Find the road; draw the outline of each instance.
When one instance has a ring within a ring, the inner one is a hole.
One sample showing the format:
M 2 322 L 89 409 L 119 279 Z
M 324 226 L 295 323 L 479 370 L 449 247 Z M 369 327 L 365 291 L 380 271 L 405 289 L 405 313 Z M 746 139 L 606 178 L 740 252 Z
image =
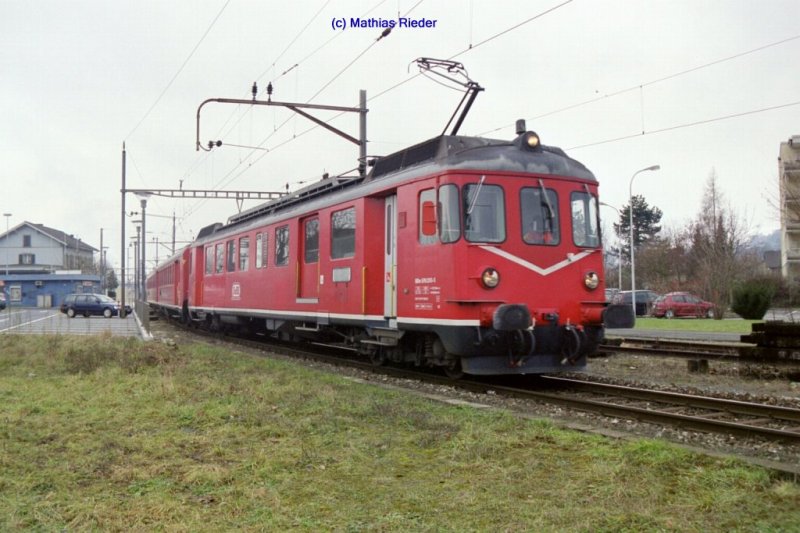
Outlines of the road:
M 130 316 L 124 319 L 118 317 L 107 319 L 103 317 L 76 317 L 71 319 L 56 309 L 26 308 L 8 308 L 0 312 L 0 334 L 6 333 L 13 334 L 53 334 L 90 335 L 108 332 L 116 336 L 132 336 L 142 338 L 140 329 L 134 316 Z

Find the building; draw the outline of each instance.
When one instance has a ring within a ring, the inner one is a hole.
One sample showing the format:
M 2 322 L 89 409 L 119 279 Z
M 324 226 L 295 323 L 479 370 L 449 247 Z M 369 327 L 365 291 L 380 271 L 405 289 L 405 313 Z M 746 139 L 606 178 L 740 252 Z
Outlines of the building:
M 9 308 L 14 307 L 37 307 L 44 308 L 59 307 L 65 296 L 72 293 L 101 293 L 101 276 L 75 273 L 64 272 L 56 274 L 12 274 L 8 276 L 0 275 L 0 288 L 5 292 Z
M 0 236 L 0 288 L 5 294 L 9 307 L 58 307 L 65 296 L 73 292 L 98 293 L 102 290 L 101 276 L 88 273 L 93 272 L 94 254 L 98 250 L 79 239 L 60 230 L 26 221 L 13 227 Z
M 790 281 L 800 281 L 800 135 L 794 135 L 787 142 L 781 143 L 779 157 L 779 178 L 781 222 L 781 271 L 784 278 Z
M 26 221 L 12 228 L 0 236 L 0 274 L 38 274 L 53 273 L 60 270 L 79 271 L 87 272 L 91 270 L 94 262 L 94 254 L 98 250 L 79 239 L 62 231 Z

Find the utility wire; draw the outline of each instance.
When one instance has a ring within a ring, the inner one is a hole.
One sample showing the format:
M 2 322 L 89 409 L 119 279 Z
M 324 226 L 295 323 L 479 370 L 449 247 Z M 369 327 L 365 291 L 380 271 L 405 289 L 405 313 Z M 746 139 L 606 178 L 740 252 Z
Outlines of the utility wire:
M 775 110 L 800 105 L 800 101 L 787 103 L 769 107 L 746 111 L 698 121 L 652 130 L 605 140 L 571 147 L 567 150 L 575 150 L 583 148 L 616 142 L 644 136 L 691 127 L 744 116 Z
M 197 43 L 194 47 L 163 90 L 152 105 L 142 117 L 136 125 L 125 138 L 126 141 L 134 134 L 155 108 L 186 66 L 216 23 L 229 4 L 231 0 L 227 0 L 210 24 Z
M 800 39 L 800 35 L 796 35 L 791 37 L 719 59 L 664 76 L 644 83 L 639 84 L 604 95 L 570 105 L 551 111 L 532 117 L 527 120 L 535 120 L 558 114 L 562 112 L 574 109 L 606 99 L 621 95 L 632 91 L 637 90 L 694 72 L 757 52 L 795 40 Z M 479 133 L 477 134 L 481 136 L 495 132 L 514 125 L 513 123 Z

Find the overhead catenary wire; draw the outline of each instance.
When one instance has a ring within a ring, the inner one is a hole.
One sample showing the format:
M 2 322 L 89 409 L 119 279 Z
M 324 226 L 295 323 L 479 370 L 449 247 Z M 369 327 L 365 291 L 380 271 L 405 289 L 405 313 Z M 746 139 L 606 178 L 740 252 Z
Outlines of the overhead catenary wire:
M 702 120 L 670 126 L 648 131 L 644 131 L 637 133 L 585 144 L 575 146 L 567 148 L 569 150 L 574 150 L 611 143 L 654 134 L 702 125 L 725 120 L 766 112 L 789 107 L 800 105 L 800 101 L 796 101 L 768 107 L 745 111 Z
M 287 119 L 256 146 L 248 146 L 250 153 L 219 180 L 213 188 L 220 188 L 228 185 L 237 179 L 259 162 L 267 155 L 309 133 L 319 127 L 315 125 L 304 130 L 290 138 L 278 144 L 266 149 L 263 146 L 273 135 L 292 118 Z M 521 27 L 559 9 L 572 2 L 574 0 L 568 0 L 538 13 L 524 20 L 456 53 L 448 59 L 452 59 L 490 42 L 497 38 Z M 368 102 L 375 100 L 423 74 L 418 73 L 368 98 Z M 353 64 L 356 60 L 364 55 L 380 38 L 374 41 L 352 61 L 333 77 L 336 79 Z M 206 201 L 202 201 L 188 209 L 187 216 L 193 213 Z M 263 151 L 236 174 L 233 173 L 250 159 L 258 151 Z M 406 12 L 405 16 L 411 13 L 424 0 L 420 0 Z M 309 102 L 323 91 L 334 80 L 330 81 L 311 98 Z M 343 115 L 343 113 L 338 113 L 330 118 L 325 122 L 329 123 Z
M 527 120 L 535 120 L 551 116 L 624 94 L 673 79 L 729 61 L 736 59 L 799 39 L 800 39 L 800 34 L 728 56 L 714 60 L 676 72 L 662 76 L 658 78 L 606 94 L 559 108 L 554 110 L 531 117 Z M 480 136 L 496 132 L 515 125 L 512 123 L 478 133 Z
M 229 4 L 231 0 L 227 0 L 207 28 L 196 44 L 181 65 L 161 92 L 154 102 L 124 139 L 126 141 L 131 138 L 141 125 L 155 108 L 178 77 L 192 58 L 202 43 L 208 35 Z

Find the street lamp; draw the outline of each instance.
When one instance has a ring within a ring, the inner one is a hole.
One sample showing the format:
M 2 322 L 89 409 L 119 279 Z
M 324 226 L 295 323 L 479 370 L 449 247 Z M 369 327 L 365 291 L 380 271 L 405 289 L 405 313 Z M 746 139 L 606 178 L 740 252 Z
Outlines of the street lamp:
M 621 292 L 622 288 L 622 280 L 621 247 L 620 248 L 617 255 L 618 259 L 618 288 Z M 619 209 L 609 204 L 600 201 L 600 205 L 602 205 L 611 208 L 617 212 L 619 218 L 621 219 L 622 215 Z
M 3 213 L 3 216 L 6 217 L 6 235 L 5 239 L 6 251 L 6 264 L 5 273 L 7 277 L 9 274 L 9 250 L 10 246 L 9 241 L 9 220 L 12 215 L 11 213 Z
M 142 301 L 146 300 L 146 213 L 147 199 L 150 195 L 146 193 L 136 194 L 140 197 L 141 209 L 141 243 L 140 250 L 141 272 L 139 280 L 141 285 L 140 292 L 140 298 Z
M 629 214 L 630 236 L 630 248 L 631 270 L 631 293 L 632 305 L 634 317 L 636 316 L 635 274 L 634 245 L 633 205 L 632 204 L 632 186 L 634 179 L 639 173 L 647 171 L 656 171 L 660 169 L 660 165 L 654 165 L 649 167 L 636 171 L 631 178 L 629 186 Z

